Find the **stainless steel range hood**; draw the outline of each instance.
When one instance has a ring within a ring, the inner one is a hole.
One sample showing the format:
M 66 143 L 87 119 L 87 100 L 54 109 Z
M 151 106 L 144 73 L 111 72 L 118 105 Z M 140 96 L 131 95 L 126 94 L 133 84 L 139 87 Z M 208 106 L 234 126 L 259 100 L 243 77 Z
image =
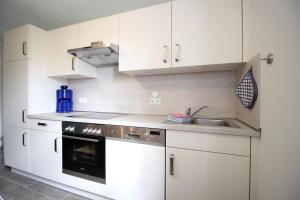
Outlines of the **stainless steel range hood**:
M 91 46 L 80 48 L 72 49 L 68 50 L 68 54 L 69 53 L 90 64 L 96 67 L 101 67 L 107 65 L 117 64 L 119 59 L 119 55 L 118 54 L 119 50 L 118 45 L 112 44 L 106 44 L 101 41 L 99 42 L 95 42 L 91 43 Z

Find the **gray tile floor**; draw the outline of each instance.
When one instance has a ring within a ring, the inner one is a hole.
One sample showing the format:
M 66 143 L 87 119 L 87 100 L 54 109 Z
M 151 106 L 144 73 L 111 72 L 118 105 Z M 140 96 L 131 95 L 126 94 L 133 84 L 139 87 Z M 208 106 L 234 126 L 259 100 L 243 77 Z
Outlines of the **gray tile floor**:
M 51 186 L 21 175 L 11 172 L 9 167 L 4 166 L 3 157 L 3 153 L 4 152 L 0 151 L 0 196 L 5 200 L 88 200 L 88 199 Z

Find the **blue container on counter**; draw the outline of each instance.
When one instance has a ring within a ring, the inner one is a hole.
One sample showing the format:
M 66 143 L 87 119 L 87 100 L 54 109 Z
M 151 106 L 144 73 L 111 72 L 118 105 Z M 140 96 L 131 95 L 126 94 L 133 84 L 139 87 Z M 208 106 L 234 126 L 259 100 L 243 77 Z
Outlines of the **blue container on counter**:
M 56 107 L 56 112 L 59 113 L 63 113 L 72 112 L 73 110 L 73 91 L 70 89 L 68 89 L 68 86 L 64 85 L 62 85 L 60 89 L 56 90 L 56 100 L 57 98 Z

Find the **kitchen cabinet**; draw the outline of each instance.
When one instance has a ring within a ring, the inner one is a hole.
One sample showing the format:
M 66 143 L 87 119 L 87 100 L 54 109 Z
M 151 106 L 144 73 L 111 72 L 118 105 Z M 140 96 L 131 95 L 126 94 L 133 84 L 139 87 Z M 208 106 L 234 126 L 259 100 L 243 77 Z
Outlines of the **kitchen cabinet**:
M 29 151 L 28 147 L 29 143 L 28 138 L 28 129 L 12 127 L 8 126 L 4 126 L 3 128 L 4 138 L 4 159 L 5 165 L 10 166 L 17 169 L 28 172 L 29 170 Z
M 184 199 L 195 200 L 249 200 L 249 169 L 250 161 L 248 157 L 215 153 L 191 150 L 174 148 L 167 148 L 166 152 L 167 158 L 166 169 L 167 167 L 166 184 L 166 200 L 180 200 Z
M 55 109 L 56 98 L 55 97 L 55 89 L 59 88 L 59 85 L 66 83 L 64 81 L 49 79 L 51 78 L 46 77 L 46 64 L 45 60 L 46 54 L 45 50 L 46 36 L 46 31 L 30 25 L 26 25 L 28 28 L 30 36 L 30 42 L 27 44 L 28 48 L 28 54 L 30 58 L 12 61 L 4 62 L 3 67 L 3 91 L 4 95 L 3 102 L 3 113 L 4 125 L 22 128 L 28 128 L 26 114 L 49 112 L 53 112 Z M 12 38 L 7 37 L 9 32 L 4 34 L 4 44 Z
M 67 79 L 90 78 L 96 78 L 96 68 L 76 58 L 67 52 L 69 49 L 78 48 L 78 24 L 75 25 L 73 25 L 49 31 L 48 30 L 47 37 L 47 43 L 46 47 L 47 55 L 47 72 L 49 77 Z
M 167 145 L 166 152 L 166 200 L 186 199 L 193 200 L 249 200 L 250 155 L 250 138 L 240 136 L 199 133 L 167 130 L 166 141 Z
M 148 69 L 171 68 L 171 2 L 162 4 L 137 10 L 119 14 L 119 71 L 143 70 Z
M 26 25 L 20 29 L 28 29 L 28 35 L 30 35 L 30 39 L 27 44 L 27 54 L 31 56 L 21 59 L 5 61 L 3 65 L 3 121 L 4 127 L 3 132 L 5 144 L 4 146 L 5 164 L 11 167 L 24 171 L 29 171 L 28 148 L 29 143 L 28 136 L 28 129 L 30 121 L 27 117 L 27 114 L 53 112 L 56 104 L 55 89 L 66 82 L 63 82 L 46 77 L 46 67 L 45 63 L 46 51 L 46 31 L 43 30 L 31 25 Z M 12 40 L 19 41 L 23 41 L 23 34 L 10 34 L 11 30 L 4 33 L 4 43 L 9 46 Z M 5 49 L 3 51 L 9 54 L 10 50 Z
M 172 2 L 172 59 L 173 67 L 195 66 L 217 64 L 242 62 L 242 0 L 177 0 Z
M 107 174 L 106 179 L 107 180 L 106 184 L 111 192 L 110 197 L 114 199 L 149 200 L 163 200 L 165 192 L 165 148 L 160 146 L 147 145 L 138 143 L 110 139 L 106 139 L 106 170 Z
M 4 32 L 4 43 L 3 50 L 4 48 L 3 54 L 4 62 L 21 60 L 22 59 L 27 59 L 29 56 L 28 44 L 29 42 L 29 25 L 25 25 L 20 27 L 12 29 L 8 31 Z
M 130 74 L 181 73 L 187 72 L 202 71 L 232 70 L 240 65 L 242 61 L 242 0 L 231 0 L 227 1 L 217 0 L 177 0 L 170 3 L 166 3 L 153 6 L 120 14 L 119 21 L 119 36 L 120 50 L 119 71 Z
M 10 62 L 4 63 L 3 68 L 3 74 L 4 72 L 3 81 L 3 86 L 4 84 L 3 91 L 3 124 L 7 126 L 12 126 L 22 128 L 27 128 L 28 126 L 26 117 L 28 105 L 28 60 L 18 60 L 20 61 Z
M 118 44 L 118 15 L 115 15 L 111 16 L 105 17 L 85 22 L 79 24 L 79 47 L 85 47 L 90 46 L 92 42 L 102 41 L 107 44 L 107 43 Z
M 49 132 L 38 130 L 29 129 L 29 139 L 30 143 L 29 147 L 30 163 L 30 172 L 35 175 L 52 180 L 57 181 L 61 180 L 62 174 L 62 146 L 61 133 Z M 51 163 L 51 167 L 49 167 L 49 163 Z

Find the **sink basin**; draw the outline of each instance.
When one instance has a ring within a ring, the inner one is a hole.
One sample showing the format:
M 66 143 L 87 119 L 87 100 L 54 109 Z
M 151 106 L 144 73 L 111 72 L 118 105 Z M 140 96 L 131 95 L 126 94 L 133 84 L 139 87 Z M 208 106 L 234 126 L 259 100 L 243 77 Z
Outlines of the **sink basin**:
M 214 119 L 198 118 L 194 118 L 191 122 L 191 124 L 197 125 L 212 126 L 220 127 L 224 127 L 241 128 L 238 126 L 234 123 L 229 120 L 223 119 Z

